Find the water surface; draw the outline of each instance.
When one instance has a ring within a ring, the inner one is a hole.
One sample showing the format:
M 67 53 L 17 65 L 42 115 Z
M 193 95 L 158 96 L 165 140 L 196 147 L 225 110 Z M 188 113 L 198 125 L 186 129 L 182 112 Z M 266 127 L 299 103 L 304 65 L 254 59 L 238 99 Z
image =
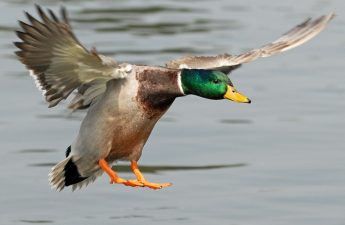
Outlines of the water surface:
M 345 80 L 344 76 L 345 28 L 345 5 L 341 0 L 273 1 L 163 1 L 111 1 L 107 0 L 91 1 L 63 1 L 69 12 L 77 37 L 89 48 L 96 46 L 99 51 L 120 61 L 160 65 L 171 59 L 189 54 L 239 53 L 272 40 L 309 16 L 315 16 L 335 11 L 338 16 L 322 34 L 303 46 L 276 57 L 258 60 L 235 71 L 230 77 L 239 90 L 253 99 L 252 105 L 235 104 L 227 101 L 212 101 L 190 96 L 176 100 L 170 110 L 156 127 L 147 144 L 140 162 L 149 180 L 160 182 L 172 182 L 174 186 L 158 191 L 128 188 L 118 185 L 109 185 L 107 176 L 103 176 L 85 189 L 73 193 L 68 190 L 58 193 L 50 190 L 46 179 L 51 166 L 63 159 L 65 149 L 74 140 L 84 113 L 80 112 L 72 114 L 62 106 L 49 109 L 26 71 L 13 55 L 15 49 L 11 43 L 17 40 L 13 32 L 17 27 L 16 19 L 24 19 L 23 10 L 33 12 L 35 2 L 56 10 L 60 7 L 55 1 L 5 0 L 0 3 L 1 11 L 0 29 L 1 63 L 0 152 L 1 164 L 0 224 L 157 224 L 213 224 L 336 225 L 345 224 L 345 155 L 344 151 L 345 129 Z M 125 162 L 116 167 L 124 177 L 132 177 Z

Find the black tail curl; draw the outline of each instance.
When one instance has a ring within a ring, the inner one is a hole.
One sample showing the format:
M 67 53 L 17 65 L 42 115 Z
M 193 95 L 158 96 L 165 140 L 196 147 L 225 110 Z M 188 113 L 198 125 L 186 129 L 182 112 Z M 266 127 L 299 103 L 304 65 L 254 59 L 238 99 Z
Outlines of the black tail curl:
M 71 157 L 69 161 L 66 164 L 64 168 L 64 170 L 65 186 L 67 186 L 72 185 L 80 182 L 86 179 L 88 177 L 82 177 L 79 172 L 77 167 L 73 161 L 73 157 Z M 67 158 L 70 154 L 71 150 L 71 146 L 69 146 L 66 151 L 66 156 Z

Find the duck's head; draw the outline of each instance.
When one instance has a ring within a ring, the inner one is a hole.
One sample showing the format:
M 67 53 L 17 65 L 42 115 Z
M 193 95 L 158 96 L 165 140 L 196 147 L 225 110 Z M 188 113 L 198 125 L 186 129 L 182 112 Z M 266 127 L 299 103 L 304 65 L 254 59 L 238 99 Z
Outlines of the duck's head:
M 231 81 L 227 75 L 219 71 L 213 70 L 189 69 L 183 69 L 181 72 L 181 84 L 184 94 L 193 94 L 205 98 L 218 100 L 221 99 L 228 99 L 236 102 L 245 103 L 249 103 L 252 101 L 245 96 L 239 93 L 234 87 Z

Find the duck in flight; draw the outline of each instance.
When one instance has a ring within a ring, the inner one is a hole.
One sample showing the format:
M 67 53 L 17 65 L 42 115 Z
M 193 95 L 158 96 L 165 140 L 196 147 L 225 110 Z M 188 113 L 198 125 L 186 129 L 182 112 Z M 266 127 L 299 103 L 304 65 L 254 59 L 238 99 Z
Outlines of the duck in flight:
M 246 103 L 252 102 L 247 97 L 238 92 L 227 75 L 242 64 L 247 63 L 262 57 L 267 57 L 296 47 L 304 43 L 320 33 L 334 16 L 334 14 L 325 15 L 315 19 L 308 19 L 287 32 L 275 41 L 253 50 L 237 55 L 222 54 L 215 56 L 189 56 L 176 59 L 166 63 L 165 67 L 119 63 L 110 58 L 100 54 L 94 49 L 88 50 L 79 41 L 73 33 L 65 8 L 61 7 L 61 16 L 57 17 L 50 9 L 46 13 L 40 6 L 36 5 L 37 10 L 40 20 L 26 12 L 29 23 L 19 21 L 22 30 L 16 32 L 21 41 L 14 43 L 19 50 L 15 52 L 21 62 L 26 66 L 48 103 L 49 107 L 53 107 L 73 93 L 74 97 L 68 106 L 73 110 L 88 109 L 86 116 L 82 122 L 78 135 L 66 151 L 66 158 L 53 167 L 49 175 L 52 188 L 60 191 L 67 186 L 72 186 L 72 190 L 83 187 L 92 182 L 104 172 L 108 174 L 112 183 L 135 187 L 146 187 L 154 189 L 158 189 L 172 185 L 169 183 L 155 183 L 147 181 L 140 171 L 138 164 L 144 146 L 152 130 L 157 122 L 168 109 L 177 97 L 183 97 L 189 95 L 194 95 L 213 100 L 227 99 L 235 102 Z M 119 160 L 129 160 L 136 179 L 131 180 L 123 179 L 111 168 L 111 164 Z

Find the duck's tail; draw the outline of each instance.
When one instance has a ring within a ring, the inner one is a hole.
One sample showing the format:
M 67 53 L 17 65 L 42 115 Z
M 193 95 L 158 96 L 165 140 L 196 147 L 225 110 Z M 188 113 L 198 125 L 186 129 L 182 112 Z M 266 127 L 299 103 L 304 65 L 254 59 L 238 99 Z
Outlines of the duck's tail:
M 90 176 L 82 176 L 79 171 L 77 166 L 80 159 L 75 159 L 70 153 L 70 147 L 67 148 L 66 155 L 66 159 L 60 162 L 55 166 L 54 166 L 49 174 L 49 181 L 52 188 L 58 191 L 64 190 L 64 187 L 72 185 L 72 189 L 73 191 L 78 188 L 85 186 L 94 181 L 98 176 L 102 174 L 102 170 L 97 170 L 93 172 Z

